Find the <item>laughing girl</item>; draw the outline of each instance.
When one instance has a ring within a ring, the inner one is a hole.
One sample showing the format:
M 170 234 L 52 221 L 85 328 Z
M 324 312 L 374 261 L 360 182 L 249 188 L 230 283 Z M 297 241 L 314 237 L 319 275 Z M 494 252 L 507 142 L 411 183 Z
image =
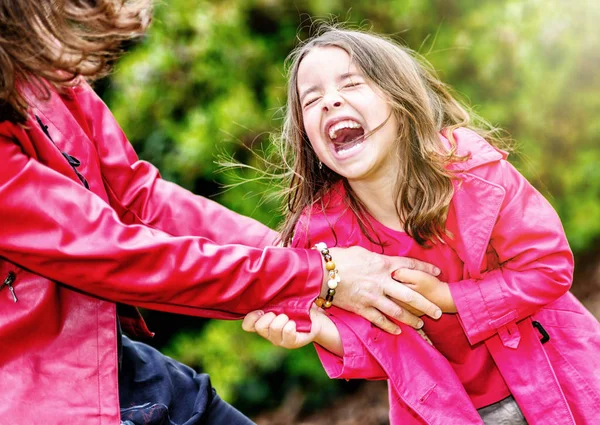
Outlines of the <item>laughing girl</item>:
M 501 424 L 592 424 L 600 415 L 600 324 L 568 291 L 572 282 L 573 258 L 560 221 L 552 207 L 506 159 L 508 154 L 496 147 L 498 140 L 484 125 L 473 123 L 473 117 L 451 94 L 449 89 L 409 50 L 379 35 L 329 28 L 296 49 L 291 55 L 287 111 L 282 137 L 286 153 L 293 156 L 287 215 L 281 232 L 284 244 L 300 247 L 316 246 L 327 262 L 331 277 L 327 296 L 318 299 L 312 313 L 313 326 L 310 333 L 296 332 L 295 323 L 283 315 L 257 312 L 246 317 L 243 327 L 291 349 L 314 341 L 322 363 L 331 378 L 389 379 L 391 424 Z M 405 325 L 400 336 L 385 334 L 360 317 L 331 306 L 337 287 L 344 285 L 345 276 L 336 270 L 334 257 L 328 248 L 355 245 L 390 255 L 409 256 L 436 264 L 443 271 L 437 278 L 413 270 L 400 270 L 395 277 L 439 305 L 445 313 L 438 321 L 423 316 L 423 329 L 434 347 Z

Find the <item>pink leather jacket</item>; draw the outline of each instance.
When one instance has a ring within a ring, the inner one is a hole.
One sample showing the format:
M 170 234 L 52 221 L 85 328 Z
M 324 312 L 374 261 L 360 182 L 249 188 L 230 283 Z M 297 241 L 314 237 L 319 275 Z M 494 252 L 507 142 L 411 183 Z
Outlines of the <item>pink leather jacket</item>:
M 446 226 L 456 237 L 450 245 L 464 262 L 464 280 L 449 283 L 462 326 L 471 344 L 486 344 L 511 392 L 519 404 L 530 425 L 596 424 L 600 416 L 600 324 L 568 291 L 572 281 L 573 259 L 560 220 L 550 204 L 506 160 L 506 154 L 497 150 L 472 131 L 461 128 L 454 133 L 459 154 L 472 154 L 468 161 L 451 165 L 458 174 L 452 204 L 455 219 Z M 406 325 L 400 337 L 386 334 L 359 317 L 334 307 L 328 311 L 343 337 L 344 357 L 340 358 L 317 346 L 317 350 L 328 374 L 333 378 L 389 379 L 391 424 L 478 424 L 482 423 L 464 389 L 445 358 Z M 359 245 L 374 249 L 358 228 L 348 228 L 344 215 L 351 214 L 342 200 L 331 195 L 325 211 L 313 206 L 307 227 L 305 218 L 296 231 L 296 246 L 308 246 L 322 240 L 331 246 Z M 545 343 L 535 325 L 540 324 L 550 337 Z
M 239 318 L 249 311 L 266 306 L 293 316 L 306 329 L 309 324 L 308 310 L 322 283 L 322 261 L 318 252 L 270 247 L 276 233 L 260 224 L 161 179 L 157 170 L 148 163 L 139 160 L 108 109 L 86 83 L 57 95 L 54 91 L 48 101 L 40 101 L 26 91 L 31 116 L 24 127 L 5 121 L 0 123 L 0 305 L 0 424 L 75 424 L 116 425 L 120 424 L 117 381 L 116 302 L 198 316 L 228 319 Z M 122 326 L 131 333 L 149 334 L 136 309 L 128 308 L 121 317 Z

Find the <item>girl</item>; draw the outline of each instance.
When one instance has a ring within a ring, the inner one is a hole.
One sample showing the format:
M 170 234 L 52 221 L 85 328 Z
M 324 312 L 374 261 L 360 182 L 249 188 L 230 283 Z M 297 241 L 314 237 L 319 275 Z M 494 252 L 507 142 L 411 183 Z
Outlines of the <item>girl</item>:
M 243 326 L 284 347 L 294 348 L 314 341 L 328 375 L 338 378 L 389 379 L 391 424 L 478 424 L 593 424 L 600 415 L 600 324 L 569 292 L 574 262 L 558 216 L 545 199 L 506 161 L 507 154 L 492 146 L 493 136 L 472 124 L 470 114 L 452 97 L 448 89 L 410 51 L 382 37 L 364 33 L 331 28 L 297 48 L 291 56 L 287 111 L 282 138 L 294 155 L 287 216 L 282 229 L 283 243 L 299 247 L 315 246 L 330 263 L 330 293 L 312 309 L 313 328 L 309 334 L 296 332 L 295 323 L 286 316 L 259 312 L 246 316 Z M 338 287 L 343 287 L 345 274 L 334 269 L 335 255 L 326 247 L 358 245 L 392 255 L 408 255 L 439 265 L 443 271 L 437 278 L 407 269 L 395 272 L 398 279 L 438 304 L 446 314 L 438 321 L 423 317 L 424 330 L 434 347 L 430 346 L 411 328 L 399 336 L 386 335 L 356 316 L 330 306 Z
M 218 398 L 207 376 L 169 359 L 150 347 L 122 336 L 121 330 L 135 336 L 152 336 L 134 305 L 205 317 L 233 319 L 264 305 L 286 312 L 309 328 L 309 307 L 326 281 L 321 254 L 311 250 L 271 247 L 277 234 L 266 227 L 161 179 L 157 169 L 139 159 L 107 108 L 82 78 L 94 79 L 106 73 L 122 42 L 143 32 L 148 21 L 150 0 L 0 0 L 0 339 L 0 424 L 73 424 L 118 425 L 121 420 L 137 424 L 250 424 L 250 420 Z M 433 267 L 413 260 L 385 258 L 358 247 L 334 252 L 342 268 L 356 279 L 335 303 L 360 312 L 389 329 L 378 310 L 391 314 L 399 308 L 385 296 L 384 290 L 402 300 L 407 293 L 416 308 L 434 314 L 435 306 L 410 289 L 398 292 L 390 277 L 394 269 L 411 264 L 428 271 Z M 371 288 L 380 294 L 370 300 L 360 294 Z M 404 314 L 401 320 L 412 324 L 416 318 Z

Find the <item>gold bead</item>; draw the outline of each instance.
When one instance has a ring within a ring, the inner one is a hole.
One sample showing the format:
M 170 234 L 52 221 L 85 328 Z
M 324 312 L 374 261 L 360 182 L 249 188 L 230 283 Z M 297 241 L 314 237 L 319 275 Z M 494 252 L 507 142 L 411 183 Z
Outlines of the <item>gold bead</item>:
M 317 299 L 316 297 L 315 304 L 320 308 L 322 308 L 325 301 L 322 297 L 318 297 Z
M 330 301 L 325 301 L 323 305 L 324 306 L 322 307 L 326 309 L 331 307 L 332 306 L 332 302 Z
M 326 264 L 326 269 L 329 271 L 335 270 L 336 266 L 334 262 L 332 261 L 328 261 Z

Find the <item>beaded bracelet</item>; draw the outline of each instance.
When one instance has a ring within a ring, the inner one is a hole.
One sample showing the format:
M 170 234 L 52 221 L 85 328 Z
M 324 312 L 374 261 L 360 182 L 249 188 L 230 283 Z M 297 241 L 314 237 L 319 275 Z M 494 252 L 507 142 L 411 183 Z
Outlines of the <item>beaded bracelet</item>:
M 313 247 L 321 253 L 326 263 L 326 268 L 329 278 L 327 283 L 328 287 L 328 291 L 325 298 L 319 297 L 316 298 L 315 303 L 319 308 L 327 309 L 331 307 L 334 296 L 336 292 L 336 289 L 341 280 L 335 265 L 326 244 L 322 242 L 319 242 Z

